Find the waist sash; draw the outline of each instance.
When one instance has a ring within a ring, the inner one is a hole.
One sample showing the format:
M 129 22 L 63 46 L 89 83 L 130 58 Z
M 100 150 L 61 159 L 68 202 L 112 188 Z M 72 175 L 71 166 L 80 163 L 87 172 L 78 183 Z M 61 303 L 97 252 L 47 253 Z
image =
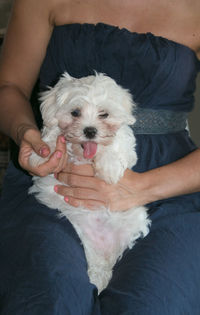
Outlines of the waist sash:
M 132 114 L 135 116 L 136 120 L 135 124 L 130 127 L 133 129 L 134 134 L 166 134 L 178 132 L 183 130 L 187 128 L 187 118 L 188 114 L 187 112 L 164 110 L 157 110 L 149 109 L 137 108 L 135 112 Z

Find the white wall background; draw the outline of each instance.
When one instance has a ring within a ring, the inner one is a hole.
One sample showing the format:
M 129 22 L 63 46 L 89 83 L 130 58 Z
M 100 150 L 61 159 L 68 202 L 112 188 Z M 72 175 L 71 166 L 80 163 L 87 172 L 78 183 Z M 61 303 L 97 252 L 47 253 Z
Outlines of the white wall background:
M 198 145 L 200 148 L 200 72 L 197 78 L 197 83 L 195 97 L 195 107 L 189 117 L 189 125 L 192 139 L 193 139 L 197 146 Z

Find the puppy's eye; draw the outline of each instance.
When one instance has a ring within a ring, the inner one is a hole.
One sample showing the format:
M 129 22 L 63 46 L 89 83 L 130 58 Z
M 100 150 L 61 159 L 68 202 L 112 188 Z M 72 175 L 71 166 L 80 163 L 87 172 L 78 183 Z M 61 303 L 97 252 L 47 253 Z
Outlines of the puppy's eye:
M 73 117 L 80 117 L 81 116 L 81 112 L 80 109 L 76 109 L 72 111 L 71 114 Z
M 102 119 L 104 119 L 108 117 L 110 115 L 107 113 L 101 113 L 103 114 L 99 114 L 99 118 Z

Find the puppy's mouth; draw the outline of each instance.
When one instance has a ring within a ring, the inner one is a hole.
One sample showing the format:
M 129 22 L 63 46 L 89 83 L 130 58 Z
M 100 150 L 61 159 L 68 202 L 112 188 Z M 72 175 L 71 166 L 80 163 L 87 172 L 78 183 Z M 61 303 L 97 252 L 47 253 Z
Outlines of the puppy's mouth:
M 81 146 L 83 149 L 83 155 L 85 159 L 92 159 L 95 155 L 97 151 L 97 143 L 92 141 L 85 141 L 87 142 L 83 142 L 81 145 Z

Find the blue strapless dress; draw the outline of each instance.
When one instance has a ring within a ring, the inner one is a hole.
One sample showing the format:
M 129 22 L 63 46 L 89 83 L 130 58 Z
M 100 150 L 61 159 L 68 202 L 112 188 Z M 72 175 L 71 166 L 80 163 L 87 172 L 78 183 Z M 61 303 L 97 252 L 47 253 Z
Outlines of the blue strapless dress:
M 128 250 L 115 267 L 112 280 L 106 289 L 98 297 L 96 289 L 88 280 L 86 263 L 82 246 L 78 237 L 70 223 L 65 219 L 59 219 L 55 212 L 38 203 L 33 196 L 26 193 L 31 184 L 31 177 L 25 174 L 11 163 L 6 173 L 0 206 L 0 315 L 66 315 L 70 314 L 101 315 L 200 315 L 200 193 L 190 194 L 155 202 L 149 205 L 149 212 L 152 222 L 151 231 L 145 239 L 139 240 L 132 250 Z M 196 149 L 182 121 L 193 108 L 196 75 L 200 68 L 200 63 L 195 54 L 189 47 L 149 33 L 145 34 L 135 33 L 109 25 L 100 23 L 96 25 L 88 24 L 74 24 L 56 27 L 51 38 L 40 74 L 40 89 L 45 90 L 47 85 L 54 85 L 65 70 L 75 77 L 87 76 L 95 71 L 105 73 L 115 79 L 117 83 L 130 90 L 139 109 L 145 115 L 141 120 L 142 128 L 136 131 L 138 162 L 133 170 L 141 172 L 175 161 Z M 181 124 L 178 117 L 182 117 Z

